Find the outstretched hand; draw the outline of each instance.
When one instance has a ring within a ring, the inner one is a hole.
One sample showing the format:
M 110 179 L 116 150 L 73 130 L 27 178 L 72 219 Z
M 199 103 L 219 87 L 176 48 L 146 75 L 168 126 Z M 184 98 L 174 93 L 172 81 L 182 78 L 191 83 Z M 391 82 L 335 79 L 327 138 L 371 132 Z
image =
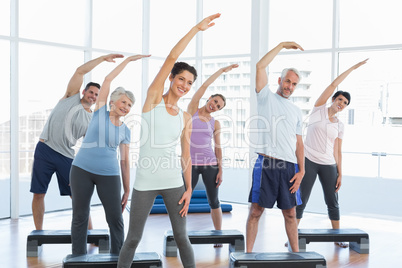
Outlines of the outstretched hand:
M 109 54 L 105 56 L 104 59 L 106 61 L 111 62 L 115 62 L 114 58 L 115 59 L 118 58 L 122 58 L 125 56 L 121 54 Z
M 152 55 L 142 55 L 138 54 L 140 55 L 133 55 L 127 58 L 127 59 L 131 61 L 135 61 L 146 57 L 150 57 Z
M 215 19 L 220 17 L 221 15 L 220 13 L 216 13 L 216 14 L 209 16 L 203 19 L 202 21 L 197 24 L 197 27 L 200 31 L 204 31 L 211 27 L 215 25 L 214 21 L 213 23 L 212 21 Z
M 233 64 L 226 67 L 223 67 L 222 70 L 224 72 L 228 72 L 232 70 L 234 68 L 236 68 L 240 65 L 236 64 Z
M 299 49 L 303 51 L 305 50 L 300 46 L 300 45 L 295 42 L 291 41 L 293 42 L 282 42 L 282 47 L 286 49 Z
M 369 58 L 366 59 L 352 66 L 351 69 L 355 70 L 356 69 L 365 64 L 366 64 Z

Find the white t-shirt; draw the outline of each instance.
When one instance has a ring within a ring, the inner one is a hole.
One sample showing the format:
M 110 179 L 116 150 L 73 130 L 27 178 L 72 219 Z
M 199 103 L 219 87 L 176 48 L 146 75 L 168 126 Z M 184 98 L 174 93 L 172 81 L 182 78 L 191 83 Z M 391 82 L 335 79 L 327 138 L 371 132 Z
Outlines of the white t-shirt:
M 290 162 L 297 163 L 297 159 L 295 154 L 297 139 L 296 135 L 302 135 L 302 117 L 301 110 L 289 100 L 273 92 L 266 86 L 257 94 L 258 112 L 258 142 L 256 146 L 256 153 L 260 153 Z
M 334 156 L 334 145 L 336 138 L 343 139 L 344 129 L 344 124 L 340 121 L 334 123 L 329 120 L 328 110 L 325 104 L 318 107 L 314 107 L 309 118 L 309 122 L 307 128 L 307 132 L 304 144 L 305 148 L 305 156 L 311 161 L 318 164 L 327 165 L 331 165 L 336 164 Z

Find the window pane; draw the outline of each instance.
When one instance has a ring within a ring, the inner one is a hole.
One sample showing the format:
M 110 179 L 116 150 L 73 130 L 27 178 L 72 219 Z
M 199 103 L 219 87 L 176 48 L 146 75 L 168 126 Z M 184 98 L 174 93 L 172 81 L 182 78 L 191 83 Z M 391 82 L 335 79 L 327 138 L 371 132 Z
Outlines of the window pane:
M 402 35 L 399 30 L 402 23 L 402 17 L 400 16 L 401 4 L 399 1 L 391 0 L 384 0 L 380 2 L 376 1 L 356 0 L 349 0 L 347 1 L 340 1 L 340 46 L 343 47 L 356 46 L 379 45 L 402 43 Z
M 4 0 L 6 1 L 0 1 L 0 35 L 6 35 L 6 36 L 10 35 L 10 1 L 8 0 Z
M 343 143 L 343 151 L 363 152 L 368 154 L 382 152 L 389 154 L 402 154 L 402 144 L 394 141 L 398 140 L 401 134 L 402 118 L 402 111 L 400 108 L 400 103 L 402 84 L 402 79 L 400 75 L 402 72 L 402 67 L 399 63 L 402 59 L 402 50 L 394 50 L 390 51 L 380 51 L 345 53 L 340 54 L 340 70 L 344 70 L 361 60 L 369 58 L 367 64 L 354 71 L 338 88 L 351 93 L 351 105 L 347 107 L 340 116 L 344 122 L 348 123 L 345 133 L 346 137 Z M 390 165 L 396 157 L 380 157 L 382 166 Z M 378 156 L 370 156 L 377 162 Z
M 136 0 L 119 0 L 115 1 L 101 0 L 93 1 L 93 45 L 95 48 L 108 49 L 115 51 L 125 51 L 137 54 L 141 53 L 142 41 L 142 1 Z M 118 12 L 111 12 L 112 9 Z
M 196 1 L 192 1 L 172 0 L 168 1 L 164 0 L 152 0 L 150 3 L 150 17 L 150 52 L 153 56 L 166 57 L 174 46 L 191 28 L 197 24 L 196 17 Z M 195 41 L 196 37 L 195 36 L 181 55 L 183 57 L 195 57 Z
M 20 25 L 19 32 L 21 37 L 40 40 L 77 45 L 84 45 L 86 30 L 86 26 L 85 22 L 86 18 L 86 2 L 81 0 L 51 1 L 53 0 L 38 0 L 34 1 L 28 0 L 19 0 L 19 13 Z
M 204 17 L 217 13 L 222 12 L 221 18 L 216 19 L 216 25 L 209 29 L 203 33 L 203 56 L 219 55 L 242 54 L 249 54 L 250 50 L 251 40 L 250 42 L 251 33 L 250 29 L 251 25 L 251 1 L 237 0 L 222 0 L 218 1 L 210 0 L 204 0 L 204 10 L 203 8 Z
M 0 58 L 3 59 L 0 63 L 0 75 L 3 89 L 2 92 L 2 104 L 0 107 L 0 194 L 1 198 L 0 207 L 0 218 L 10 217 L 10 63 L 10 57 L 9 50 L 10 52 L 9 42 L 4 41 L 0 41 Z
M 30 194 L 30 187 L 33 153 L 38 140 L 48 116 L 53 108 L 64 94 L 68 83 L 70 79 L 77 67 L 83 64 L 83 52 L 46 46 L 34 45 L 21 43 L 20 48 L 19 98 L 20 115 L 19 130 L 19 143 L 20 201 L 20 215 L 32 214 L 31 209 L 32 194 Z M 46 205 L 46 211 L 49 211 L 58 209 L 71 208 L 71 199 L 68 197 L 60 197 L 58 189 L 56 176 L 53 177 L 45 199 Z
M 332 1 L 312 0 L 298 1 L 300 0 L 283 0 L 279 1 L 270 1 L 269 11 L 269 47 L 275 47 L 279 42 L 286 41 L 295 41 L 305 49 L 315 49 L 330 48 L 332 41 Z

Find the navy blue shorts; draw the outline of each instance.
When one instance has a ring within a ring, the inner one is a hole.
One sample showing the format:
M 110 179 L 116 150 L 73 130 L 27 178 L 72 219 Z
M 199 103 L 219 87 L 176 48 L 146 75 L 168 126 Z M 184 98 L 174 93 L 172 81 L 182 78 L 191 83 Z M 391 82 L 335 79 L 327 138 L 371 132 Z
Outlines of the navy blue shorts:
M 283 210 L 290 209 L 301 204 L 301 200 L 299 190 L 292 194 L 289 189 L 290 189 L 293 183 L 289 182 L 298 170 L 297 164 L 292 163 L 282 160 L 265 157 L 259 154 L 253 170 L 252 185 L 249 196 L 249 202 L 254 203 L 258 203 L 259 206 L 266 208 L 273 208 L 276 201 L 277 207 Z
M 34 154 L 34 159 L 32 171 L 31 187 L 30 192 L 40 194 L 46 193 L 51 179 L 53 174 L 56 173 L 57 178 L 60 192 L 60 195 L 64 196 L 67 195 L 71 196 L 71 192 L 69 184 L 69 175 L 73 159 L 67 157 L 55 151 L 44 143 L 42 142 L 38 142 Z

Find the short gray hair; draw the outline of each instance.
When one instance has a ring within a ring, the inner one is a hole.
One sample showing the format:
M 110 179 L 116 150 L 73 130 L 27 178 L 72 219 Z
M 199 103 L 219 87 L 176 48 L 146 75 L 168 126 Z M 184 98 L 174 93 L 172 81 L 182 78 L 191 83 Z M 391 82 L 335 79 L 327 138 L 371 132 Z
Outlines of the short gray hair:
M 135 103 L 135 99 L 134 94 L 130 91 L 126 90 L 122 87 L 118 87 L 111 93 L 109 105 L 110 105 L 110 102 L 114 102 L 118 100 L 123 95 L 127 96 L 131 101 L 133 105 Z
M 295 68 L 286 68 L 284 69 L 283 70 L 281 74 L 281 80 L 283 80 L 288 73 L 290 71 L 294 72 L 298 77 L 299 79 L 299 83 L 301 79 L 301 75 L 299 71 Z

